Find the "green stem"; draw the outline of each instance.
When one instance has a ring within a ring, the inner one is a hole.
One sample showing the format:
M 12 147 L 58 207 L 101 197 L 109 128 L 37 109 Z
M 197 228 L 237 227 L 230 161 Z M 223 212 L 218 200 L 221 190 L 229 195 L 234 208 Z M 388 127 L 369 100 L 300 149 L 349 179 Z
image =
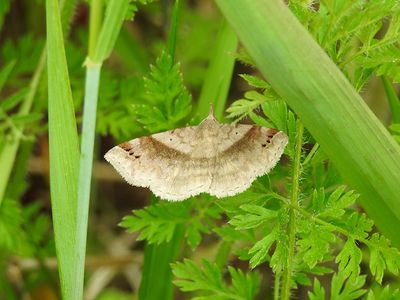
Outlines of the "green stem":
M 386 76 L 382 76 L 381 78 L 384 86 L 385 91 L 389 104 L 391 112 L 392 118 L 392 123 L 400 123 L 400 102 L 397 93 L 392 84 Z
M 78 186 L 77 221 L 77 258 L 75 262 L 76 266 L 76 289 L 80 289 L 80 299 L 82 298 L 84 277 L 84 268 L 86 248 L 87 229 L 90 197 L 90 191 L 92 172 L 93 154 L 95 135 L 96 115 L 101 66 L 100 64 L 88 65 L 86 72 L 85 93 L 82 127 L 81 144 Z
M 315 143 L 313 147 L 305 159 L 303 163 L 303 165 L 307 165 L 311 160 L 312 159 L 319 148 L 319 144 L 317 143 Z
M 289 235 L 288 256 L 287 267 L 284 273 L 283 283 L 282 288 L 282 295 L 281 299 L 286 300 L 290 298 L 291 281 L 293 261 L 295 253 L 295 241 L 296 219 L 295 212 L 293 208 L 291 208 L 289 214 L 289 222 L 288 227 Z M 298 203 L 299 185 L 301 169 L 301 160 L 302 144 L 304 127 L 302 123 L 298 120 L 296 136 L 295 152 L 293 160 L 293 167 L 292 186 L 290 204 L 293 206 L 297 206 Z
M 11 141 L 5 144 L 0 154 L 0 163 L 2 174 L 0 181 L 0 207 L 4 196 L 5 192 L 16 157 L 17 152 L 21 141 L 21 137 L 16 137 Z M 46 51 L 47 46 L 45 45 L 41 53 L 38 64 L 34 72 L 29 85 L 29 92 L 26 96 L 18 112 L 19 115 L 24 115 L 30 112 L 40 81 L 46 63 L 47 49 Z M 68 1 L 67 6 L 64 5 L 66 1 L 60 1 L 60 7 L 65 17 L 65 21 L 64 28 L 67 35 L 69 30 L 67 28 L 73 14 L 73 8 L 75 7 L 76 1 Z M 23 133 L 23 127 L 19 128 Z
M 210 61 L 201 91 L 199 97 L 196 115 L 201 119 L 205 118 L 209 114 L 210 108 L 210 104 L 213 104 L 215 117 L 222 122 L 228 94 L 232 78 L 233 71 L 235 63 L 235 54 L 238 44 L 238 40 L 236 35 L 226 20 L 222 20 L 214 45 L 214 53 Z
M 0 163 L 2 174 L 0 181 L 0 205 L 1 205 L 14 163 L 21 139 L 21 135 L 17 135 L 11 140 L 5 144 L 0 154 Z M 29 113 L 35 96 L 46 61 L 46 47 L 44 47 L 39 60 L 38 64 L 36 68 L 29 86 L 29 92 L 23 102 L 17 115 L 24 115 Z M 20 128 L 22 133 L 23 128 Z
M 174 60 L 176 48 L 176 41 L 178 25 L 179 20 L 180 2 L 179 0 L 175 0 L 175 3 L 173 9 L 172 16 L 171 20 L 170 33 L 168 41 L 168 52 L 172 59 L 172 65 L 174 64 Z
M 394 43 L 398 41 L 397 35 L 396 37 L 390 39 L 384 40 L 382 40 L 372 45 L 366 49 L 363 48 L 345 60 L 340 63 L 339 62 L 339 67 L 342 68 L 355 59 L 365 53 L 371 52 L 371 51 Z M 372 23 L 374 22 L 369 22 Z
M 78 183 L 77 223 L 77 246 L 76 244 L 77 258 L 75 261 L 76 279 L 75 285 L 78 292 L 78 299 L 82 299 L 83 295 L 84 273 L 88 221 L 92 172 L 94 145 L 95 138 L 96 116 L 101 68 L 101 63 L 93 63 L 89 58 L 94 56 L 94 52 L 96 48 L 100 27 L 102 8 L 101 0 L 93 0 L 92 3 L 90 16 L 89 57 L 86 62 L 85 96 L 84 103 L 82 124 L 81 145 Z
M 281 272 L 277 272 L 275 275 L 274 286 L 274 300 L 280 300 L 280 286 Z
M 270 194 L 276 199 L 280 200 L 290 207 L 292 209 L 296 210 L 300 213 L 305 217 L 309 219 L 314 221 L 314 222 L 327 227 L 332 231 L 337 232 L 349 238 L 349 237 L 359 241 L 369 246 L 376 246 L 372 244 L 371 244 L 369 240 L 356 235 L 349 232 L 345 229 L 338 226 L 330 223 L 319 218 L 298 205 L 297 202 L 295 205 L 291 204 L 291 200 L 284 197 L 278 194 L 272 193 Z
M 347 237 L 354 238 L 352 239 L 357 240 L 363 243 L 368 246 L 376 246 L 372 244 L 371 244 L 369 240 L 361 237 L 357 235 L 355 235 L 340 227 L 332 224 L 317 217 L 316 217 L 311 213 L 300 207 L 296 204 L 296 206 L 294 206 L 290 205 L 290 207 L 298 211 L 308 218 L 313 220 L 317 223 L 321 225 L 323 225 L 329 228 L 330 228 L 331 231 L 335 231 L 340 233 Z
M 103 13 L 102 7 L 103 1 L 99 0 L 93 0 L 91 1 L 90 12 L 90 16 L 89 35 L 89 39 L 88 44 L 89 42 L 88 51 L 88 56 L 92 59 L 94 58 L 97 42 L 101 26 L 102 16 L 102 11 Z

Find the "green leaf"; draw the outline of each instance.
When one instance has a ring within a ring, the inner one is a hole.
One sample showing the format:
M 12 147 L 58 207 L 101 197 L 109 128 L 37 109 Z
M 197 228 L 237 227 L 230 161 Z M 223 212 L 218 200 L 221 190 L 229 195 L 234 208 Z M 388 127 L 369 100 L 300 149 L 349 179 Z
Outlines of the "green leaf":
M 318 280 L 318 279 L 315 278 L 314 280 L 313 291 L 308 291 L 308 296 L 310 300 L 325 300 L 325 291 Z
M 147 240 L 150 244 L 155 243 L 159 244 L 170 241 L 177 226 L 180 224 L 184 223 L 190 219 L 190 211 L 191 207 L 189 201 L 173 203 L 161 203 L 149 206 L 143 209 L 133 211 L 133 216 L 125 216 L 119 225 L 125 228 L 130 232 L 140 231 L 140 235 L 138 236 L 138 240 Z
M 278 232 L 276 242 L 277 240 L 276 247 L 276 248 L 271 257 L 270 264 L 274 273 L 279 273 L 283 271 L 287 266 L 288 265 L 289 249 L 288 250 L 289 239 L 286 231 L 282 230 L 282 227 Z
M 366 277 L 365 275 L 347 278 L 345 274 L 341 272 L 333 275 L 331 283 L 331 295 L 330 300 L 346 300 L 357 299 L 367 292 L 365 291 L 367 290 L 361 289 L 365 283 Z
M 362 255 L 361 251 L 357 246 L 354 239 L 348 238 L 346 242 L 334 261 L 339 264 L 338 269 L 339 267 L 339 272 L 340 276 L 348 277 L 351 276 L 349 281 L 353 281 L 353 279 L 360 278 L 358 275 L 360 274 L 360 264 L 362 259 Z
M 261 206 L 250 204 L 245 204 L 240 206 L 241 210 L 248 213 L 246 214 L 239 214 L 234 216 L 229 223 L 234 226 L 238 230 L 254 228 L 261 226 L 265 222 L 269 221 L 277 217 L 277 211 L 270 210 L 265 208 Z
M 390 131 L 391 129 L 392 134 L 396 141 L 400 144 L 400 123 L 398 124 L 392 124 L 390 127 Z
M 171 241 L 175 232 L 183 226 L 183 232 L 187 242 L 193 249 L 197 247 L 201 241 L 201 233 L 209 233 L 209 227 L 212 227 L 213 221 L 220 218 L 220 209 L 210 203 L 211 197 L 207 198 L 196 198 L 197 203 L 194 207 L 193 199 L 189 199 L 183 202 L 169 202 L 163 201 L 149 206 L 143 209 L 134 210 L 132 215 L 124 217 L 120 225 L 125 228 L 130 232 L 140 232 L 137 240 L 145 240 L 150 244 L 159 244 Z
M 106 9 L 105 20 L 103 23 L 96 46 L 95 54 L 93 58 L 90 58 L 96 63 L 100 63 L 107 59 L 111 53 L 113 49 L 121 27 L 124 20 L 128 12 L 129 4 L 130 0 L 118 0 L 116 1 L 109 1 Z
M 369 291 L 367 298 L 367 300 L 395 300 L 399 299 L 400 295 L 400 293 L 399 289 L 391 289 L 389 285 L 386 285 L 383 290 L 376 289 L 372 290 Z
M 212 264 L 204 259 L 202 262 L 202 267 L 197 266 L 192 260 L 186 259 L 182 262 L 178 262 L 172 265 L 173 273 L 177 279 L 173 281 L 183 292 L 194 291 L 200 293 L 200 296 L 192 298 L 197 300 L 204 299 L 213 299 L 228 300 L 235 299 L 239 300 L 254 299 L 259 287 L 259 281 L 260 279 L 257 272 L 253 272 L 250 274 L 244 274 L 241 270 L 237 270 L 232 267 L 228 268 L 231 278 L 232 284 L 230 285 L 224 282 L 222 272 L 216 264 Z
M 256 109 L 262 104 L 267 101 L 268 101 L 268 98 L 264 95 L 258 92 L 254 91 L 250 91 L 245 93 L 245 98 L 237 100 L 227 109 L 228 114 L 229 112 L 228 118 L 234 118 L 238 120 L 242 119 Z
M 392 79 L 396 83 L 400 82 L 400 58 L 399 60 L 400 52 L 400 48 L 394 45 L 373 51 L 370 51 L 367 56 L 360 58 L 360 64 L 366 69 L 374 69 L 375 73 L 379 76 L 384 75 Z
M 139 290 L 139 299 L 148 300 L 158 299 L 173 300 L 173 293 L 172 274 L 170 264 L 178 259 L 183 238 L 183 233 L 182 226 L 178 225 L 170 242 L 169 243 L 155 244 L 147 244 L 144 253 L 144 260 L 142 274 L 142 278 Z M 164 282 L 161 284 L 155 284 L 155 278 L 163 278 Z
M 2 90 L 13 69 L 17 61 L 13 60 L 9 62 L 1 69 L 0 74 L 0 91 Z
M 290 12 L 287 6 L 282 1 L 248 0 L 234 0 L 228 1 L 216 0 L 216 3 L 237 33 L 239 38 L 263 75 L 267 78 L 272 87 L 289 105 L 334 164 L 348 184 L 362 195 L 360 203 L 383 232 L 397 244 L 400 244 L 400 236 L 396 229 L 400 224 L 400 203 L 397 199 L 400 192 L 397 176 L 400 165 L 400 148 L 365 103 L 343 74 L 310 35 Z M 336 19 L 334 31 L 327 40 L 332 47 L 327 51 L 334 54 L 337 39 L 341 37 L 340 28 L 343 24 Z M 348 19 L 350 23 L 348 28 L 358 29 L 352 21 L 357 14 L 350 14 Z M 260 12 L 269 12 L 267 18 Z M 364 28 L 369 23 L 364 23 Z
M 275 229 L 267 235 L 262 239 L 255 243 L 253 247 L 249 250 L 249 254 L 252 255 L 250 261 L 250 267 L 253 268 L 257 267 L 259 265 L 265 261 L 268 256 L 268 253 L 272 245 L 276 242 L 277 238 L 277 230 Z M 276 254 L 276 249 L 275 252 Z
M 238 43 L 236 35 L 226 21 L 223 19 L 221 23 L 218 35 L 216 37 L 214 44 L 214 52 L 209 65 L 201 90 L 199 97 L 197 111 L 197 116 L 202 120 L 208 115 L 211 103 L 213 105 L 216 118 L 221 121 L 222 120 L 228 93 L 232 78 L 232 75 L 235 62 L 235 58 L 234 54 L 236 50 Z
M 210 233 L 210 232 L 209 228 L 202 222 L 207 222 L 206 219 L 212 220 L 211 219 L 214 218 L 219 218 L 219 214 L 214 216 L 213 217 L 212 215 L 210 219 L 205 216 L 203 220 L 202 220 L 198 218 L 192 218 L 190 221 L 189 225 L 187 226 L 186 233 L 187 243 L 191 246 L 192 250 L 195 250 L 200 243 L 202 239 L 201 233 Z
M 232 279 L 232 286 L 231 290 L 238 295 L 243 296 L 244 299 L 254 299 L 258 291 L 260 283 L 260 279 L 257 272 L 255 272 L 248 274 L 243 273 L 240 269 L 236 269 L 229 266 L 228 269 Z
M 311 208 L 319 217 L 326 218 L 340 218 L 345 213 L 345 209 L 354 204 L 359 196 L 352 191 L 344 193 L 345 189 L 345 186 L 341 186 L 331 193 L 329 197 L 326 198 L 324 189 L 314 190 L 311 204 Z
M 48 91 L 49 142 L 50 168 L 50 185 L 53 221 L 62 294 L 64 299 L 80 299 L 80 290 L 76 288 L 76 270 L 71 262 L 76 259 L 76 229 L 77 190 L 78 166 L 79 162 L 78 137 L 74 112 L 63 40 L 58 0 L 46 0 L 47 41 Z
M 22 232 L 21 225 L 23 221 L 20 206 L 16 201 L 6 198 L 0 207 L 0 249 L 2 250 L 19 252 L 21 247 Z
M 362 239 L 367 238 L 369 233 L 371 230 L 373 225 L 373 221 L 367 218 L 365 214 L 360 214 L 356 212 L 352 212 L 348 218 L 346 218 L 345 225 L 344 223 L 346 229 L 356 237 L 360 239 Z
M 254 239 L 249 231 L 242 231 L 235 230 L 233 226 L 227 224 L 221 227 L 218 227 L 212 230 L 215 232 L 226 241 L 230 242 L 241 241 L 253 241 L 253 238 Z
M 369 264 L 371 273 L 375 278 L 377 282 L 381 284 L 384 273 L 386 269 L 395 275 L 398 275 L 400 267 L 400 251 L 396 248 L 390 246 L 390 241 L 384 237 L 379 235 L 378 233 L 374 233 L 369 240 L 368 244 L 367 244 L 370 250 L 370 257 Z
M 5 99 L 4 98 L 0 104 L 0 109 L 4 110 L 2 111 L 6 111 L 10 110 L 20 103 L 27 94 L 29 91 L 29 89 L 27 88 L 23 88 L 25 89 L 22 89 L 10 96 Z
M 145 78 L 145 89 L 146 87 L 145 102 L 141 105 L 135 106 L 135 114 L 138 121 L 150 132 L 154 132 L 166 130 L 173 128 L 181 124 L 184 119 L 187 118 L 191 110 L 191 96 L 183 84 L 182 76 L 179 70 L 179 64 L 172 65 L 172 58 L 163 52 L 160 57 L 156 60 L 156 64 L 149 69 L 151 69 L 149 77 Z
M 251 86 L 256 88 L 265 89 L 269 89 L 271 88 L 269 84 L 265 81 L 262 79 L 255 76 L 250 75 L 246 74 L 240 74 L 240 78 L 241 77 Z
M 14 124 L 18 126 L 23 124 L 35 122 L 41 119 L 42 117 L 42 115 L 38 113 L 32 113 L 28 115 L 22 115 L 12 116 L 10 119 Z
M 317 263 L 322 262 L 325 257 L 330 251 L 330 247 L 331 243 L 334 243 L 336 239 L 335 235 L 331 232 L 329 227 L 320 225 L 315 223 L 308 220 L 301 220 L 298 225 L 299 229 L 299 233 L 298 233 L 300 237 L 297 241 L 298 250 L 304 262 L 311 268 L 315 267 Z
M 388 80 L 386 76 L 382 76 L 381 78 L 383 83 L 387 99 L 388 99 L 389 104 L 391 112 L 392 122 L 393 123 L 400 123 L 400 100 L 398 96 L 397 97 L 397 92 L 390 81 Z

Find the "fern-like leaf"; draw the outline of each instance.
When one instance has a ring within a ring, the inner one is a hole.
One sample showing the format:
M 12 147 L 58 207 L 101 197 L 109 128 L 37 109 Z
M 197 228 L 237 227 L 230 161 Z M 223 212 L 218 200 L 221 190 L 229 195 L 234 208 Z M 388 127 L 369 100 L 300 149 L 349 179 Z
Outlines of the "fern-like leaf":
M 259 287 L 259 278 L 258 273 L 254 272 L 250 274 L 244 274 L 241 270 L 237 270 L 231 267 L 228 268 L 231 279 L 231 286 L 224 282 L 222 272 L 216 264 L 212 264 L 204 259 L 202 263 L 202 267 L 197 266 L 192 260 L 186 259 L 182 262 L 178 262 L 172 265 L 173 274 L 177 278 L 174 282 L 182 291 L 189 292 L 196 292 L 201 295 L 191 299 L 202 300 L 210 299 L 225 300 L 230 300 L 234 299 L 239 300 L 249 300 L 254 299 Z
M 371 273 L 379 284 L 380 282 L 381 284 L 385 269 L 394 274 L 394 275 L 398 275 L 400 267 L 400 251 L 396 248 L 390 246 L 390 241 L 386 238 L 382 236 L 375 232 L 371 237 L 367 244 L 370 250 L 370 257 L 369 264 Z

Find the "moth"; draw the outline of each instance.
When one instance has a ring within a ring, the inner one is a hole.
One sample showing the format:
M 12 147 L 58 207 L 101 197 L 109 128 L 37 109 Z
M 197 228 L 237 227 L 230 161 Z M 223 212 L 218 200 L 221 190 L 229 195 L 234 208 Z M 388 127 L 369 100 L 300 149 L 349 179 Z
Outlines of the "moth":
M 257 177 L 266 174 L 277 164 L 288 142 L 286 134 L 278 130 L 252 125 L 238 124 L 234 125 L 218 123 L 211 111 L 208 117 L 203 120 L 199 125 L 176 129 L 134 139 L 123 143 L 114 147 L 105 154 L 105 158 L 129 184 L 141 187 L 148 187 L 157 196 L 165 200 L 178 201 L 206 192 L 219 198 L 234 195 L 246 190 Z

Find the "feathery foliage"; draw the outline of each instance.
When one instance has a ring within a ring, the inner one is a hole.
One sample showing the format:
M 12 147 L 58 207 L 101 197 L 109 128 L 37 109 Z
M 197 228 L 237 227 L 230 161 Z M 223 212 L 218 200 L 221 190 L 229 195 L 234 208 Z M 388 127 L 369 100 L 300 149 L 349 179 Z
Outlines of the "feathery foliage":
M 186 259 L 183 263 L 179 262 L 172 265 L 174 275 L 178 278 L 173 282 L 185 292 L 196 291 L 200 291 L 201 296 L 197 296 L 191 299 L 200 300 L 211 299 L 226 300 L 230 299 L 245 300 L 249 300 L 253 299 L 257 293 L 259 285 L 259 277 L 257 273 L 244 274 L 243 272 L 232 267 L 227 267 L 231 278 L 231 285 L 229 285 L 223 281 L 223 275 L 217 265 L 204 260 L 201 267 L 198 267 L 193 261 Z
M 82 101 L 85 95 L 83 62 L 88 53 L 87 68 L 97 67 L 97 81 L 88 80 L 93 89 L 91 96 L 99 99 L 96 119 L 92 105 L 90 145 L 81 155 L 88 158 L 114 143 L 105 139 L 96 147 L 95 138 L 109 136 L 117 143 L 147 134 L 198 123 L 213 102 L 219 117 L 223 121 L 222 112 L 231 97 L 237 97 L 226 110 L 229 122 L 248 122 L 286 132 L 289 143 L 279 164 L 267 175 L 257 178 L 249 189 L 238 195 L 221 199 L 204 195 L 173 203 L 155 200 L 145 207 L 137 207 L 119 223 L 130 233 L 137 233 L 137 241 L 145 242 L 144 259 L 133 268 L 142 270 L 142 283 L 137 291 L 136 280 L 133 288 L 141 299 L 172 298 L 172 283 L 181 290 L 183 299 L 253 299 L 270 298 L 287 300 L 307 294 L 309 299 L 396 299 L 400 297 L 398 286 L 400 252 L 388 237 L 379 232 L 371 218 L 358 207 L 359 191 L 351 190 L 325 152 L 303 126 L 302 120 L 273 87 L 272 76 L 262 79 L 248 48 L 236 50 L 238 39 L 228 22 L 209 5 L 194 1 L 176 1 L 174 8 L 153 0 L 87 1 L 92 12 L 95 1 L 101 8 L 97 20 L 97 34 L 87 30 L 82 18 L 86 10 L 79 8 L 72 25 L 70 21 L 75 11 L 76 1 L 47 1 L 52 4 L 63 3 L 60 26 L 49 28 L 49 87 L 40 77 L 44 40 L 35 29 L 11 39 L 3 25 L 10 10 L 11 1 L 0 1 L 0 30 L 6 36 L 1 48 L 0 89 L 0 151 L 15 140 L 21 141 L 20 151 L 1 160 L 9 162 L 10 171 L 0 175 L 0 265 L 5 270 L 15 261 L 34 258 L 39 268 L 22 272 L 26 285 L 17 287 L 0 272 L 0 294 L 15 300 L 15 290 L 27 291 L 45 282 L 57 289 L 53 271 L 48 269 L 47 259 L 56 255 L 47 205 L 39 204 L 28 187 L 38 180 L 34 163 L 46 161 L 46 110 L 49 109 L 51 156 L 50 182 L 58 197 L 53 193 L 53 216 L 64 295 L 71 295 L 84 281 L 73 283 L 78 273 L 82 278 L 84 269 L 74 270 L 75 254 L 75 207 L 76 167 L 78 157 L 75 129 L 86 122 Z M 289 0 L 288 7 L 358 91 L 368 92 L 370 79 L 382 77 L 392 116 L 389 131 L 400 145 L 399 104 L 395 84 L 400 82 L 400 5 L 397 0 Z M 116 202 L 93 193 L 97 201 L 93 213 L 97 216 L 103 207 L 111 215 Z M 98 299 L 133 298 L 129 294 L 105 289 Z M 291 67 L 281 69 L 289 90 L 295 84 Z M 103 235 L 89 238 L 89 250 L 92 254 Z M 67 181 L 64 172 L 55 170 L 55 163 L 62 167 L 74 167 Z M 25 4 L 36 11 L 42 10 L 43 0 Z M 86 284 L 90 285 L 97 270 L 88 269 Z M 59 45 L 63 34 L 65 42 L 65 54 L 56 46 L 54 32 Z M 139 17 L 134 26 L 127 22 L 119 33 L 123 20 L 132 20 L 135 15 Z M 127 265 L 126 279 L 131 284 L 132 270 Z M 90 182 L 91 168 L 81 177 Z M 142 252 L 142 242 L 130 247 Z M 51 91 L 49 108 L 47 108 L 47 89 Z M 337 115 L 330 121 L 339 123 L 342 116 Z M 61 67 L 63 77 L 54 75 Z M 94 186 L 107 189 L 109 184 Z M 301 73 L 307 78 L 308 68 Z M 47 184 L 46 169 L 43 182 Z M 249 29 L 255 25 L 247 21 Z M 67 34 L 72 27 L 72 38 Z M 81 229 L 81 237 L 87 234 Z

